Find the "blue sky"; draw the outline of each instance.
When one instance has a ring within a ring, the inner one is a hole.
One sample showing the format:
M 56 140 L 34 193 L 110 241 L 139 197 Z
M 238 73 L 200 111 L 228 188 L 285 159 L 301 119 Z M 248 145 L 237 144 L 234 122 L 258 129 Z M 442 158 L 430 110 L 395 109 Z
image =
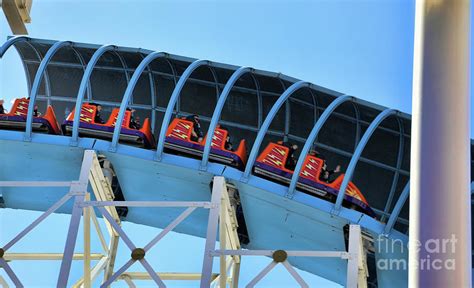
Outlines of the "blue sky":
M 114 1 L 34 0 L 32 11 L 32 23 L 27 26 L 31 37 L 141 47 L 159 51 L 279 72 L 411 114 L 411 94 L 413 57 L 414 1 L 227 1 Z M 10 99 L 27 95 L 25 78 L 16 53 L 12 49 L 0 62 L 0 98 Z M 26 225 L 37 213 L 0 209 L 0 239 L 2 243 L 11 235 L 5 231 L 17 231 Z M 39 240 L 46 232 L 51 239 L 62 240 L 68 218 L 63 215 L 54 215 L 47 225 L 29 240 Z M 30 281 L 41 272 L 43 282 L 36 287 L 49 287 L 56 280 L 57 266 L 49 264 L 37 270 L 30 271 Z M 175 243 L 194 243 L 190 247 L 202 247 L 203 240 L 175 233 L 170 240 L 157 249 L 170 254 Z M 285 287 L 294 283 L 278 269 L 266 281 L 262 287 Z M 157 229 L 126 223 L 126 228 L 141 236 L 136 239 L 145 243 L 157 233 Z M 265 266 L 269 259 L 252 260 L 243 265 L 242 275 L 248 279 L 254 276 L 256 270 Z M 0 15 L 0 41 L 3 42 L 10 33 L 5 17 Z M 188 250 L 184 250 L 168 267 L 158 261 L 160 269 L 169 271 L 183 260 Z M 311 276 L 312 284 L 327 287 L 329 283 Z M 57 250 L 57 245 L 49 244 L 41 248 L 45 251 Z M 15 268 L 24 275 L 29 272 L 20 264 L 15 264 Z M 74 276 L 81 271 L 81 264 L 75 264 Z M 18 247 L 28 250 L 34 248 L 26 244 Z M 198 270 L 194 264 L 188 263 L 190 270 Z
M 32 11 L 32 23 L 28 27 L 31 36 L 52 39 L 69 40 L 102 44 L 110 43 L 169 52 L 175 54 L 280 72 L 383 105 L 407 112 L 411 111 L 411 93 L 414 4 L 410 1 L 218 1 L 106 1 L 41 0 L 35 1 Z M 1 95 L 12 95 L 19 88 L 12 84 L 18 82 L 18 77 L 23 77 L 20 65 L 12 61 L 14 53 L 1 62 L 1 77 L 10 85 L 1 85 Z M 3 18 L 0 40 L 10 34 Z M 10 69 L 14 69 L 21 74 L 10 73 Z

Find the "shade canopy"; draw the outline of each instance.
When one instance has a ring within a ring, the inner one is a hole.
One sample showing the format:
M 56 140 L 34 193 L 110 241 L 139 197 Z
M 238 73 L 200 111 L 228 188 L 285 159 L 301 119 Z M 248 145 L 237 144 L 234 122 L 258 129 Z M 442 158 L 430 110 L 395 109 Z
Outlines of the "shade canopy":
M 408 182 L 410 169 L 410 141 L 411 125 L 410 114 L 398 113 L 383 121 L 370 138 L 356 167 L 352 180 L 360 189 L 381 220 L 386 221 L 403 189 Z M 231 141 L 237 144 L 240 139 L 246 139 L 250 149 L 265 118 L 273 105 L 286 89 L 300 80 L 278 73 L 251 69 L 236 81 L 223 107 L 219 123 L 227 128 L 231 135 Z M 74 107 L 86 66 L 101 45 L 71 42 L 57 50 L 47 66 L 38 91 L 36 102 L 40 110 L 44 110 L 48 104 L 53 106 L 60 124 Z M 345 172 L 357 145 L 372 121 L 387 108 L 355 98 L 340 105 L 331 115 L 322 128 L 315 143 L 315 149 L 326 157 L 330 170 L 340 164 Z M 176 84 L 185 71 L 196 59 L 169 54 L 150 63 L 138 79 L 128 106 L 136 110 L 136 115 L 141 119 L 150 118 L 154 136 L 158 137 L 166 108 Z M 270 141 L 286 140 L 296 143 L 302 148 L 312 128 L 323 112 L 341 93 L 315 85 L 310 85 L 296 91 L 279 110 L 272 122 L 260 150 Z M 87 86 L 84 101 L 103 104 L 105 119 L 114 107 L 119 107 L 131 78 L 141 61 L 154 51 L 139 48 L 115 47 L 100 56 L 94 68 Z M 185 116 L 191 114 L 199 114 L 202 120 L 203 130 L 206 131 L 213 114 L 218 99 L 233 73 L 241 67 L 222 63 L 210 62 L 197 68 L 186 81 L 174 109 L 174 116 Z M 30 91 L 38 68 L 48 51 L 57 41 L 25 38 L 13 43 L 23 62 Z M 403 233 L 407 232 L 409 204 L 407 200 L 394 227 Z

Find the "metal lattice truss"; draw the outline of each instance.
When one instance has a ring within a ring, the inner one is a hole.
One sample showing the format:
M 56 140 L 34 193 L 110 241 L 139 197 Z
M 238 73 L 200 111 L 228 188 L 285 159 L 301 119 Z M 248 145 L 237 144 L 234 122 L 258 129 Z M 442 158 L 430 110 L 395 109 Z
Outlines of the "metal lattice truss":
M 91 287 L 96 281 L 99 275 L 103 273 L 103 282 L 99 287 L 107 287 L 116 281 L 123 281 L 130 287 L 136 287 L 134 280 L 152 280 L 160 287 L 166 287 L 165 280 L 200 280 L 200 287 L 238 287 L 239 274 L 242 256 L 269 256 L 273 260 L 245 286 L 253 287 L 269 273 L 278 264 L 282 264 L 301 287 L 309 287 L 308 285 L 289 262 L 288 257 L 334 257 L 348 260 L 347 287 L 366 287 L 366 280 L 368 276 L 364 247 L 359 226 L 351 224 L 348 251 L 305 251 L 263 250 L 242 250 L 237 233 L 237 220 L 235 210 L 229 195 L 224 177 L 214 177 L 211 201 L 193 202 L 159 201 L 113 201 L 114 197 L 109 181 L 104 175 L 94 150 L 86 150 L 78 181 L 62 182 L 35 181 L 35 182 L 0 181 L 0 187 L 69 187 L 69 192 L 0 249 L 0 265 L 16 287 L 24 287 L 20 279 L 9 265 L 8 261 L 31 260 L 62 260 L 57 283 L 57 287 L 66 287 L 68 283 L 72 260 L 83 260 L 84 275 L 72 287 Z M 146 258 L 146 253 L 197 209 L 209 209 L 209 216 L 202 269 L 201 273 L 157 273 Z M 67 237 L 63 253 L 9 253 L 8 250 L 17 243 L 42 222 L 70 199 L 74 200 Z M 140 207 L 183 208 L 186 209 L 146 245 L 142 248 L 137 247 L 132 241 L 122 227 L 116 206 Z M 131 251 L 131 258 L 119 269 L 115 270 L 115 261 L 120 238 Z M 104 253 L 91 253 L 91 228 L 92 224 L 94 226 Z M 84 253 L 74 253 L 81 217 L 83 221 Z M 106 241 L 94 208 L 99 211 L 104 220 L 109 238 L 109 243 Z M 131 272 L 126 270 L 138 261 L 144 268 L 146 272 Z M 219 273 L 213 273 L 213 261 L 215 257 L 219 258 Z M 90 183 L 95 200 L 91 202 L 91 195 L 87 190 Z M 7 282 L 0 276 L 0 284 L 4 287 L 8 287 Z M 220 241 L 218 250 L 216 244 L 218 233 Z M 91 267 L 91 261 L 98 260 L 95 266 Z

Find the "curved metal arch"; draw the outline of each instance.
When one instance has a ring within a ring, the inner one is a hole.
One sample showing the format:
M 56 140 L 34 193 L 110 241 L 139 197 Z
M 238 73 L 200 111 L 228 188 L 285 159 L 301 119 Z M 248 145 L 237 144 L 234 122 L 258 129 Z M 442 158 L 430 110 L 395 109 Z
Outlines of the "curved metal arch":
M 258 133 L 253 145 L 241 180 L 245 182 L 248 178 L 250 174 L 258 154 L 261 144 L 270 125 L 273 119 L 281 107 L 292 94 L 296 91 L 302 88 L 310 87 L 311 83 L 303 81 L 300 81 L 293 84 L 285 90 L 272 107 L 265 119 L 263 124 Z
M 36 48 L 32 45 L 30 40 L 32 40 L 32 39 L 26 36 L 18 36 L 11 38 L 3 44 L 0 48 L 1 52 L 0 53 L 0 60 L 6 52 L 14 43 L 21 42 L 25 42 L 25 43 L 34 53 L 37 57 L 38 58 L 38 62 L 41 62 L 42 58 L 40 54 Z M 25 72 L 25 74 L 27 81 L 28 84 L 31 84 L 31 78 L 29 73 L 27 72 L 29 71 L 25 62 L 23 60 L 22 62 Z M 18 51 L 21 56 L 22 52 Z M 46 72 L 45 77 L 47 77 L 47 73 Z M 47 80 L 46 84 L 49 82 Z
M 115 50 L 116 51 L 113 51 L 115 55 L 116 55 L 120 62 L 124 71 L 125 76 L 128 86 L 129 80 L 130 82 L 130 77 L 128 71 L 129 68 L 125 60 L 122 55 Z
M 283 133 L 284 141 L 287 141 L 290 129 L 291 115 L 291 109 L 289 101 L 286 101 L 285 104 L 285 114 L 284 129 Z M 282 88 L 283 93 L 287 88 L 281 77 L 283 75 L 280 73 L 278 73 L 277 78 Z
M 214 67 L 210 66 L 207 66 L 209 69 L 214 79 L 216 92 L 216 102 L 220 94 L 219 83 L 219 78 Z
M 403 161 L 404 151 L 404 143 L 405 145 L 404 136 L 404 128 L 402 120 L 398 117 L 397 120 L 399 127 L 400 134 L 399 139 L 399 146 L 396 165 L 396 171 L 393 178 L 391 187 L 386 204 L 384 209 L 384 213 L 387 213 L 391 206 L 397 185 L 399 177 L 399 171 L 401 167 Z M 385 220 L 386 216 L 385 214 L 382 214 L 381 220 L 382 222 Z
M 43 78 L 43 74 L 52 58 L 59 49 L 66 46 L 72 46 L 74 43 L 70 41 L 58 41 L 48 49 L 48 51 L 43 59 L 40 64 L 36 74 L 34 80 L 30 94 L 30 99 L 28 109 L 24 139 L 26 141 L 30 141 L 32 132 L 33 112 L 36 98 L 42 78 Z
M 47 105 L 51 105 L 51 98 L 52 94 L 51 89 L 51 83 L 49 75 L 49 73 L 46 66 L 43 77 L 44 77 L 45 91 L 47 103 Z M 80 65 L 82 66 L 84 71 L 85 62 L 82 56 L 77 50 L 74 46 L 71 45 L 70 47 Z M 36 47 L 31 43 L 35 43 L 31 41 L 27 41 L 26 44 L 32 49 L 33 49 L 39 60 L 39 62 L 41 62 L 43 58 L 42 58 L 40 53 Z
M 263 116 L 261 112 L 263 111 L 262 105 L 261 92 L 260 83 L 254 74 L 255 73 L 251 73 L 251 77 L 253 80 L 255 86 L 257 99 L 258 110 L 257 127 L 260 127 L 262 120 Z
M 171 62 L 169 59 L 166 59 L 166 63 L 167 63 L 170 69 L 173 76 L 172 77 L 173 82 L 175 86 L 176 87 L 178 80 L 177 81 L 178 76 L 176 72 L 175 66 Z M 177 113 L 181 112 L 180 111 L 180 104 L 178 101 L 177 106 Z M 153 87 L 156 89 L 156 86 Z
M 40 63 L 43 58 L 37 48 L 33 45 L 31 41 L 22 41 L 27 45 L 33 50 L 36 55 L 38 59 L 38 63 L 39 61 Z
M 409 195 L 410 187 L 410 180 L 406 185 L 395 206 L 384 229 L 384 234 L 388 235 L 391 231 L 392 230 L 401 211 Z
M 391 116 L 396 115 L 399 113 L 397 110 L 391 109 L 386 109 L 379 114 L 369 126 L 358 145 L 352 157 L 345 174 L 343 181 L 339 190 L 335 205 L 334 206 L 334 212 L 339 212 L 342 205 L 343 198 L 348 185 L 353 175 L 355 168 L 360 157 L 368 141 L 372 135 L 382 122 L 387 118 Z
M 117 49 L 117 46 L 113 45 L 104 45 L 97 49 L 94 53 L 88 63 L 82 78 L 77 95 L 76 100 L 74 111 L 75 111 L 74 115 L 73 126 L 72 134 L 70 143 L 75 146 L 78 142 L 79 127 L 80 121 L 80 113 L 83 102 L 85 93 L 90 81 L 90 77 L 98 61 L 102 55 L 109 51 L 113 51 Z
M 114 153 L 116 150 L 119 138 L 123 120 L 125 113 L 129 100 L 140 77 L 143 72 L 151 62 L 159 58 L 164 58 L 168 57 L 168 54 L 163 52 L 154 52 L 149 54 L 146 58 L 144 58 L 136 69 L 129 83 L 125 92 L 120 106 L 120 110 L 118 114 L 110 148 L 109 150 Z
M 315 124 L 318 118 L 319 120 L 320 114 L 319 116 L 318 106 L 319 108 L 318 96 L 314 94 L 313 89 L 309 89 L 309 91 L 313 100 L 313 116 L 315 120 Z
M 299 156 L 288 190 L 287 194 L 285 196 L 290 199 L 293 198 L 294 193 L 304 161 L 308 153 L 316 139 L 321 129 L 324 125 L 332 113 L 342 104 L 348 101 L 353 101 L 354 97 L 344 95 L 337 98 L 328 106 L 320 117 L 315 124 L 307 139 L 303 148 Z
M 209 67 L 209 71 L 211 71 L 212 77 L 213 79 L 214 77 L 214 83 L 216 83 L 216 94 L 218 98 L 219 96 L 219 77 L 217 77 L 216 69 L 213 68 L 215 67 L 210 66 L 206 66 Z
M 75 53 L 79 60 L 79 61 L 83 67 L 83 73 L 85 72 L 87 65 L 85 60 L 81 53 L 79 51 L 78 52 L 76 48 L 72 47 L 72 49 Z M 90 98 L 91 92 L 92 94 L 91 89 L 90 81 L 87 86 L 87 92 Z
M 51 98 L 52 94 L 51 89 L 51 83 L 48 70 L 47 69 L 44 71 L 45 89 L 47 105 L 51 105 Z M 82 66 L 83 72 L 85 68 L 85 62 L 81 54 L 72 46 L 70 46 L 71 49 L 76 57 L 78 63 Z M 31 43 L 27 44 L 33 49 L 37 51 L 37 50 Z M 37 52 L 38 56 L 41 55 Z
M 218 75 L 217 74 L 214 66 L 211 65 L 213 65 L 212 62 L 207 60 L 209 62 L 208 65 L 205 65 L 209 70 L 210 71 L 213 78 L 214 79 L 216 95 L 216 102 L 217 102 L 220 95 L 220 91 L 218 79 Z M 176 110 L 179 110 L 180 105 L 180 101 L 176 102 L 178 109 Z M 179 81 L 178 80 L 178 84 L 175 80 L 175 88 L 177 84 L 178 86 Z M 183 78 L 184 73 L 183 71 L 183 73 L 179 78 L 180 80 L 182 76 Z M 189 79 L 191 75 L 190 74 L 186 80 L 186 83 L 188 79 L 189 81 Z M 185 85 L 182 86 L 181 91 L 183 87 L 184 88 Z M 177 100 L 181 100 L 180 99 L 179 96 Z M 178 115 L 179 113 L 181 111 L 178 111 Z M 194 60 L 197 61 L 199 60 Z
M 9 39 L 0 47 L 0 59 L 3 58 L 3 57 L 10 47 L 12 47 L 15 43 L 22 42 L 26 42 L 27 45 L 31 48 L 38 58 L 38 62 L 42 61 L 42 57 L 38 51 L 31 43 L 32 38 L 23 35 L 21 36 L 16 36 Z M 31 84 L 31 78 L 25 63 L 22 60 L 25 71 L 26 78 L 28 84 Z M 46 89 L 49 93 L 50 90 L 49 85 L 49 81 L 47 71 L 45 74 L 46 83 L 45 81 Z M 48 105 L 49 103 L 49 97 L 48 99 Z
M 223 108 L 226 100 L 237 80 L 243 75 L 247 73 L 253 73 L 254 69 L 249 67 L 241 67 L 234 72 L 226 84 L 219 98 L 212 116 L 211 120 L 207 134 L 206 142 L 204 148 L 200 169 L 203 170 L 207 169 L 207 165 L 211 148 L 212 139 Z
M 146 69 L 146 71 L 148 74 L 148 80 L 150 87 L 150 109 L 151 125 L 152 131 L 154 131 L 156 118 L 154 109 L 156 106 L 156 93 L 154 83 L 155 82 L 151 67 L 148 65 Z M 137 53 L 139 54 L 142 62 L 145 57 L 144 54 L 139 51 Z M 132 104 L 136 104 L 133 98 Z
M 71 46 L 71 50 L 73 50 L 75 55 L 76 55 L 77 59 L 82 66 L 83 66 L 83 70 L 85 70 L 85 69 L 87 65 L 86 65 L 84 57 L 83 57 L 77 49 L 78 48 L 72 47 Z
M 153 71 L 151 66 L 149 64 L 146 69 L 146 73 L 147 72 L 149 76 L 150 92 L 150 101 L 151 103 L 150 108 L 151 116 L 150 114 L 151 120 L 151 125 L 152 131 L 154 131 L 156 120 L 155 110 L 158 95 L 157 95 L 155 87 L 155 79 Z M 173 81 L 176 86 L 176 82 L 174 68 L 168 58 L 167 57 L 166 61 L 173 75 Z M 140 54 L 142 61 L 149 53 L 148 54 L 144 53 L 141 52 L 142 49 L 138 49 L 138 53 Z M 133 98 L 132 100 L 132 104 L 136 104 L 134 100 Z M 128 85 L 130 78 L 129 80 L 128 78 L 127 83 Z
M 16 43 L 19 42 L 27 41 L 31 40 L 31 38 L 27 36 L 21 35 L 23 36 L 16 36 L 9 39 L 0 47 L 0 59 L 1 59 L 8 49 Z
M 194 71 L 198 68 L 205 65 L 209 66 L 212 65 L 210 61 L 206 60 L 196 60 L 188 66 L 181 76 L 173 91 L 167 106 L 160 130 L 155 158 L 160 162 L 164 148 L 164 143 L 166 135 L 166 131 L 169 125 L 174 108 L 180 96 L 180 94 L 187 81 Z
M 355 101 L 353 101 L 351 102 L 354 109 L 356 125 L 356 133 L 354 141 L 354 152 L 360 140 L 361 127 L 360 122 L 360 111 L 358 105 Z
M 175 85 L 177 84 L 177 80 L 176 80 L 178 76 L 176 72 L 175 66 L 171 62 L 169 59 L 165 59 L 165 60 L 170 68 L 171 71 L 173 75 L 173 80 Z

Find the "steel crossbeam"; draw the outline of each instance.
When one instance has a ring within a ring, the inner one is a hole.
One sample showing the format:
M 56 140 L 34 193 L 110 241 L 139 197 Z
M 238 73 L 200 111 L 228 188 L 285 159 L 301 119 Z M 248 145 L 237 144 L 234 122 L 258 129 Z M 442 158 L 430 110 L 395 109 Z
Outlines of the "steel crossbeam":
M 233 256 L 237 255 L 242 256 L 260 256 L 273 257 L 273 261 L 271 262 L 252 279 L 245 287 L 252 288 L 274 269 L 278 264 L 282 264 L 289 273 L 301 287 L 310 287 L 298 273 L 287 259 L 287 257 L 319 257 L 340 258 L 348 261 L 347 268 L 348 273 L 347 278 L 346 287 L 356 288 L 367 287 L 367 283 L 368 271 L 362 239 L 360 226 L 356 225 L 350 225 L 349 232 L 349 247 L 348 252 L 344 251 L 299 251 L 267 250 L 215 250 L 210 252 L 211 257 L 221 257 L 225 255 Z M 282 258 L 277 256 L 278 253 L 285 256 Z
M 35 220 L 4 245 L 1 249 L 0 265 L 5 271 L 16 287 L 23 287 L 23 285 L 18 277 L 11 268 L 7 262 L 8 261 L 29 260 L 61 260 L 61 266 L 57 284 L 58 287 L 66 287 L 68 284 L 70 268 L 73 260 L 82 260 L 90 266 L 90 260 L 100 260 L 93 269 L 85 269 L 85 278 L 88 280 L 80 279 L 75 287 L 79 287 L 84 284 L 90 288 L 90 280 L 96 278 L 100 272 L 111 259 L 110 255 L 106 255 L 99 253 L 91 253 L 90 249 L 85 249 L 85 253 L 74 253 L 75 245 L 79 231 L 79 226 L 82 216 L 83 208 L 80 204 L 85 200 L 89 200 L 87 190 L 88 184 L 99 177 L 101 181 L 105 181 L 95 151 L 91 150 L 85 150 L 79 177 L 78 181 L 0 181 L 0 187 L 69 187 L 69 191 L 61 198 Z M 21 240 L 39 225 L 49 216 L 56 211 L 71 199 L 74 199 L 73 209 L 63 253 L 12 253 L 6 252 Z M 108 252 L 106 241 L 100 229 L 98 221 L 92 208 L 84 209 L 84 215 L 88 217 L 83 221 L 89 224 L 85 226 L 86 230 L 90 229 L 90 220 L 92 218 L 104 251 Z M 101 189 L 94 189 L 95 197 L 102 200 L 109 201 L 114 200 L 109 195 L 105 195 Z M 86 245 L 90 245 L 90 235 L 89 231 L 84 231 L 85 241 Z M 114 207 L 112 213 L 119 219 Z M 101 185 L 104 187 L 111 184 L 103 182 Z
M 242 250 L 237 232 L 238 223 L 234 206 L 232 206 L 225 179 L 221 176 L 214 176 L 211 201 L 114 201 L 114 197 L 110 184 L 103 174 L 95 152 L 91 150 L 85 150 L 79 181 L 62 182 L 46 181 L 0 181 L 0 186 L 7 187 L 69 187 L 69 192 L 6 244 L 1 251 L 0 265 L 16 287 L 23 287 L 22 283 L 6 261 L 33 260 L 60 260 L 61 264 L 57 287 L 68 287 L 72 260 L 83 260 L 84 275 L 71 286 L 76 288 L 91 287 L 102 272 L 104 276 L 101 287 L 108 287 L 116 281 L 122 281 L 130 287 L 136 287 L 134 280 L 151 280 L 160 287 L 166 287 L 165 280 L 200 281 L 200 287 L 225 287 L 238 288 L 238 283 L 242 256 L 259 256 L 274 257 L 272 261 L 249 282 L 246 287 L 253 287 L 269 273 L 276 265 L 281 264 L 301 287 L 309 287 L 285 257 L 334 257 L 348 260 L 347 287 L 363 287 L 367 276 L 364 251 L 361 239 L 360 226 L 350 225 L 349 251 L 306 251 Z M 209 214 L 204 255 L 201 273 L 163 273 L 155 271 L 149 261 L 145 258 L 145 254 L 197 209 L 209 209 Z M 7 251 L 49 216 L 69 200 L 74 201 L 66 242 L 63 253 L 11 253 Z M 168 208 L 183 208 L 183 212 L 173 220 L 146 245 L 142 248 L 137 248 L 121 225 L 115 206 Z M 120 238 L 132 253 L 131 258 L 118 269 L 114 269 L 118 245 Z M 91 227 L 95 228 L 103 253 L 91 253 Z M 80 232 L 79 227 L 81 219 L 83 220 L 84 253 L 74 253 L 77 237 Z M 102 215 L 107 229 L 109 242 L 102 231 L 96 214 L 95 209 Z M 128 272 L 127 270 L 138 260 L 146 272 Z M 213 273 L 213 259 L 219 257 L 219 273 Z M 95 200 L 91 202 L 91 196 L 87 189 L 88 185 L 92 188 Z M 275 258 L 276 253 L 283 253 L 284 257 Z M 0 283 L 8 285 L 4 278 L 0 278 Z M 91 260 L 99 261 L 91 268 Z M 216 245 L 218 233 L 220 241 L 217 249 Z

